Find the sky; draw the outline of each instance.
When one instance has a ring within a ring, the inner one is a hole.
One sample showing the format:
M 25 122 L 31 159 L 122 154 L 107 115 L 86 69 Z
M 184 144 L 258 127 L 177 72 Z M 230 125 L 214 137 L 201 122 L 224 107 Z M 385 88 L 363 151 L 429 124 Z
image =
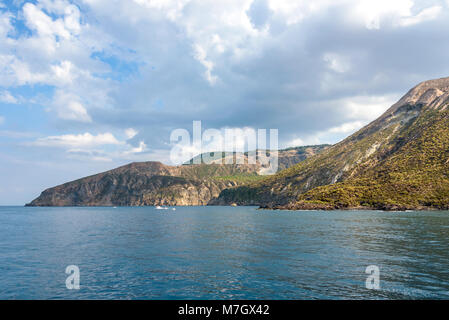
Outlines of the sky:
M 414 0 L 200 0 L 38 0 L 34 1 L 0 0 L 0 205 L 23 205 L 38 196 L 46 188 L 135 161 L 160 161 L 170 165 L 171 132 L 179 127 L 192 131 L 192 121 L 201 121 L 203 129 L 237 128 L 243 130 L 278 129 L 280 147 L 338 142 L 379 116 L 412 87 L 424 80 L 449 76 L 449 0 Z

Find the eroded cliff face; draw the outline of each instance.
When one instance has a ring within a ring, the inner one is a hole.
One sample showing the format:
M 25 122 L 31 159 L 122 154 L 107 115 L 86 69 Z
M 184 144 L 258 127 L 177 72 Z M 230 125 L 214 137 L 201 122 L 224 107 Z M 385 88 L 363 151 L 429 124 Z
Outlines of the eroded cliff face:
M 224 165 L 224 164 L 168 166 L 158 162 L 140 162 L 127 165 L 102 173 L 70 182 L 46 190 L 36 199 L 27 206 L 132 206 L 155 205 L 206 205 L 213 199 L 219 196 L 222 190 L 243 185 L 262 178 L 258 173 L 261 168 L 259 164 L 240 164 Z M 324 145 L 294 148 L 279 152 L 279 160 L 283 167 L 294 164 L 328 147 Z
M 258 205 L 269 208 L 282 208 L 297 209 L 365 207 L 386 208 L 390 207 L 403 208 L 410 202 L 410 207 L 429 207 L 444 208 L 449 201 L 449 189 L 443 187 L 447 184 L 449 147 L 448 128 L 449 78 L 425 81 L 413 88 L 379 118 L 349 137 L 319 154 L 263 180 L 235 188 L 224 190 L 214 204 L 223 204 Z M 414 177 L 414 180 L 406 180 L 407 176 Z M 411 201 L 413 197 L 420 201 Z M 402 198 L 397 195 L 404 194 Z
M 141 163 L 134 163 L 106 172 L 74 181 L 46 190 L 36 199 L 31 202 L 29 206 L 130 206 L 153 205 L 206 205 L 212 197 L 217 197 L 223 188 L 237 186 L 239 181 L 233 181 L 232 177 L 238 175 L 253 176 L 258 168 L 250 165 L 230 165 L 226 166 L 212 165 L 194 165 L 177 167 L 164 165 L 159 162 L 145 162 Z M 228 176 L 231 178 L 224 180 L 217 179 L 223 176 Z
M 449 102 L 449 76 L 448 78 L 444 78 L 426 81 L 419 84 L 413 88 L 396 103 L 391 108 L 386 111 L 384 115 L 378 119 L 381 120 L 386 117 L 397 112 L 401 107 L 409 105 L 410 106 L 425 106 L 430 109 L 436 109 L 445 110 Z

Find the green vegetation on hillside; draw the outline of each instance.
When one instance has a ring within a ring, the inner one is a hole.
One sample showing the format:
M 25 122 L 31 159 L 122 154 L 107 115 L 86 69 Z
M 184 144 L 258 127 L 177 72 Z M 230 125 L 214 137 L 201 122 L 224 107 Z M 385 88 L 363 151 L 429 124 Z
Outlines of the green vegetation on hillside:
M 232 181 L 240 183 L 246 183 L 253 182 L 261 180 L 265 178 L 266 177 L 262 175 L 252 174 L 241 174 L 239 175 L 235 175 L 219 176 L 213 177 L 214 180 L 221 181 Z
M 334 208 L 363 207 L 368 207 L 384 209 L 394 209 L 429 208 L 445 209 L 449 208 L 449 111 L 429 110 L 418 117 L 415 122 L 399 134 L 395 141 L 397 149 L 392 155 L 379 162 L 375 167 L 367 169 L 352 178 L 340 183 L 319 187 L 299 196 L 296 206 L 303 207 L 314 205 L 322 205 Z

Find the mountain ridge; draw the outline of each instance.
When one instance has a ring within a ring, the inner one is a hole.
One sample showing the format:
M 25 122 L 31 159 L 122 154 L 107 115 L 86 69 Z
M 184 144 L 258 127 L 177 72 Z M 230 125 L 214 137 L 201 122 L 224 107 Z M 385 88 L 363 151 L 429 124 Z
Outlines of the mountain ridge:
M 446 208 L 449 203 L 449 194 L 443 186 L 438 190 L 427 188 L 426 199 L 407 202 L 405 196 L 400 199 L 394 195 L 398 193 L 413 194 L 408 188 L 412 186 L 412 182 L 399 184 L 396 192 L 385 176 L 381 182 L 375 178 L 381 174 L 382 165 L 391 164 L 390 173 L 399 170 L 397 162 L 395 167 L 389 159 L 398 159 L 407 152 L 407 147 L 416 152 L 410 158 L 420 160 L 418 152 L 425 158 L 420 163 L 418 174 L 426 170 L 425 164 L 430 167 L 438 165 L 438 169 L 433 174 L 435 179 L 445 185 L 448 160 L 444 164 L 426 160 L 428 155 L 434 153 L 444 160 L 448 157 L 449 142 L 448 131 L 449 77 L 419 83 L 377 119 L 350 136 L 319 154 L 263 180 L 245 186 L 224 190 L 213 204 L 224 204 L 235 203 L 241 205 L 258 205 L 265 208 L 284 209 L 346 209 L 351 208 L 392 209 L 403 209 Z M 427 140 L 421 141 L 421 145 L 441 137 L 440 144 L 432 145 L 425 150 L 412 144 L 420 136 L 425 136 Z M 375 181 L 379 183 L 376 188 L 363 186 L 360 181 Z M 400 167 L 402 174 L 408 174 L 408 168 Z M 422 183 L 426 183 L 432 178 L 428 176 Z M 443 192 L 443 196 L 437 197 L 438 192 Z M 390 196 L 384 191 L 389 190 Z M 414 194 L 419 199 L 418 194 Z

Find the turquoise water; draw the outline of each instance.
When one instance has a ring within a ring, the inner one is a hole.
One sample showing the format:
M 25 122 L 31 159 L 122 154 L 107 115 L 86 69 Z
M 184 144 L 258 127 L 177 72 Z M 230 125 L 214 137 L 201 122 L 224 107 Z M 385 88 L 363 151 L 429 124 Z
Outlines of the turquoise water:
M 449 298 L 449 212 L 408 212 L 348 211 L 265 211 L 250 207 L 179 207 L 175 210 L 157 210 L 152 207 L 128 208 L 44 208 L 0 207 L 0 299 L 7 299 L 368 299 L 382 299 Z M 369 290 L 365 288 L 366 268 L 369 264 L 380 267 L 380 290 Z M 70 264 L 80 268 L 80 290 L 67 290 L 65 269 Z

